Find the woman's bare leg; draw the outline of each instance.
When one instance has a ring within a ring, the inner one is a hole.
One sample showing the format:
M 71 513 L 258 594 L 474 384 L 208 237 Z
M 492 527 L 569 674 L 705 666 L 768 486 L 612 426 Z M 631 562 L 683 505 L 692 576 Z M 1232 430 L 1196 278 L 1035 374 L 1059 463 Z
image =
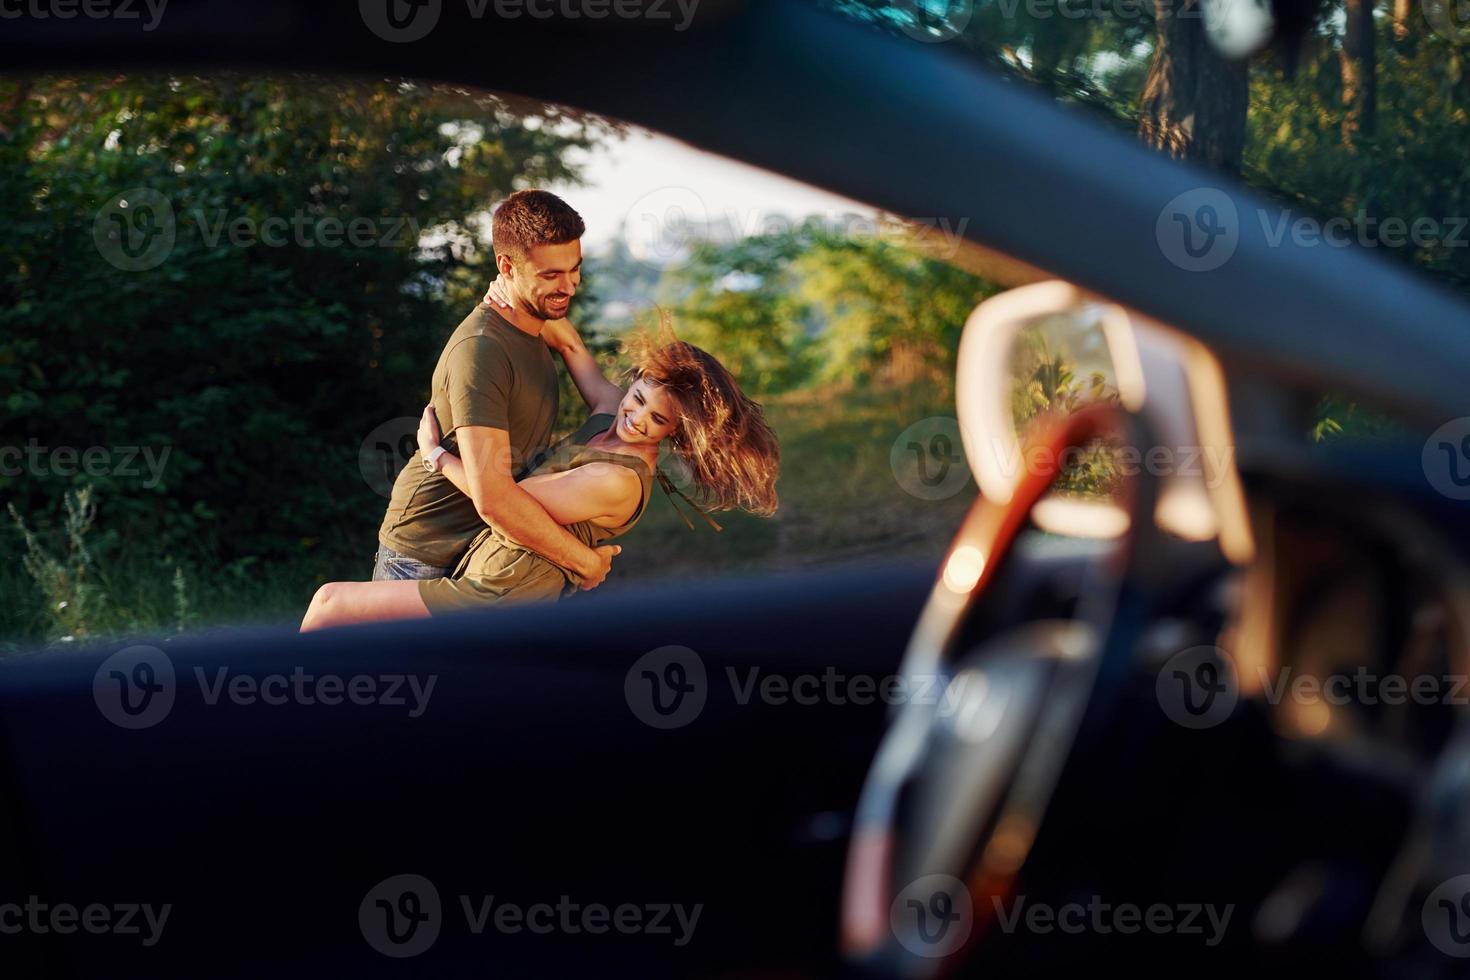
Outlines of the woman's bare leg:
M 325 584 L 316 592 L 299 631 L 304 632 L 358 623 L 424 618 L 430 615 L 420 596 L 418 581 L 375 581 L 371 582 L 338 582 Z

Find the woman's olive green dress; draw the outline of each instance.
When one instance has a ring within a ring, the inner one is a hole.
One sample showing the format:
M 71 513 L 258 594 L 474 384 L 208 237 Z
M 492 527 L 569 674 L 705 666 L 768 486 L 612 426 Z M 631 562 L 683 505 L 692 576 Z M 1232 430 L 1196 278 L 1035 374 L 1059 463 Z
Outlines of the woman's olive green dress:
M 554 600 L 577 589 L 580 580 L 575 573 L 508 539 L 497 529 L 489 525 L 473 541 L 449 578 L 420 581 L 420 595 L 431 614 L 435 615 L 493 604 Z M 607 462 L 628 467 L 638 474 L 642 488 L 642 498 L 632 517 L 620 527 L 608 528 L 585 521 L 567 525 L 567 530 L 592 549 L 625 533 L 634 526 L 648 505 L 654 475 L 644 461 L 631 455 L 588 448 L 585 443 L 613 425 L 614 415 L 601 414 L 592 416 L 579 430 L 549 449 L 528 475 L 562 472 L 591 462 Z

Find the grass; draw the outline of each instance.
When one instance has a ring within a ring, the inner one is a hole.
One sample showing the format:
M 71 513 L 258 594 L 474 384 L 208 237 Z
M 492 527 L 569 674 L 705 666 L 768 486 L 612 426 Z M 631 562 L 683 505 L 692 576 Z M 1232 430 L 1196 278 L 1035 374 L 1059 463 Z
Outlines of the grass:
M 952 397 L 927 385 L 900 389 L 855 388 L 800 391 L 766 400 L 766 412 L 782 443 L 779 513 L 769 519 L 734 513 L 715 515 L 726 530 L 718 534 L 692 514 L 693 531 L 679 518 L 659 488 L 639 525 L 619 542 L 624 548 L 603 591 L 630 592 L 653 582 L 706 580 L 725 576 L 883 560 L 940 559 L 976 492 L 972 481 L 946 500 L 923 500 L 903 490 L 889 460 L 896 440 L 907 427 L 926 418 L 952 415 Z M 315 588 L 324 581 L 363 579 L 371 572 L 372 531 L 366 530 L 360 547 L 346 545 L 335 553 L 305 552 L 288 562 L 265 562 L 250 557 L 224 566 L 189 556 L 137 552 L 95 554 L 86 544 L 94 522 L 106 523 L 106 501 L 71 500 L 66 525 L 44 535 L 26 526 L 22 515 L 15 515 L 0 542 L 23 551 L 23 561 L 0 563 L 0 654 L 44 643 L 67 643 L 95 637 L 183 632 L 191 628 L 298 622 Z M 380 512 L 364 518 L 364 528 L 375 528 Z

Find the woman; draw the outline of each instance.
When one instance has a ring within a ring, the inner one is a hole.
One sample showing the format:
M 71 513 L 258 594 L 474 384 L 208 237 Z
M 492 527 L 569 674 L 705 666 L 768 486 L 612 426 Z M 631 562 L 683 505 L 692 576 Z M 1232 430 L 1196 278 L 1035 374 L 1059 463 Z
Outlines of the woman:
M 635 365 L 627 392 L 608 381 L 570 323 L 564 320 L 547 323 L 543 336 L 561 355 L 592 415 L 580 429 L 551 449 L 519 485 L 539 501 L 551 517 L 593 548 L 628 532 L 645 511 L 655 477 L 669 493 L 678 493 L 657 468 L 660 446 L 668 439 L 671 452 L 687 469 L 702 501 L 713 511 L 740 508 L 765 516 L 775 512 L 780 449 L 759 405 L 744 395 L 728 370 L 704 350 L 673 339 L 666 326 L 661 341 L 640 332 L 626 347 Z M 302 624 L 303 631 L 364 622 L 417 618 L 501 603 L 555 599 L 577 588 L 576 576 L 487 525 L 446 580 L 327 583 L 318 590 Z M 432 406 L 426 408 L 419 428 L 419 449 L 426 455 L 439 446 L 440 434 Z M 446 452 L 442 471 L 462 493 L 468 488 L 462 461 Z

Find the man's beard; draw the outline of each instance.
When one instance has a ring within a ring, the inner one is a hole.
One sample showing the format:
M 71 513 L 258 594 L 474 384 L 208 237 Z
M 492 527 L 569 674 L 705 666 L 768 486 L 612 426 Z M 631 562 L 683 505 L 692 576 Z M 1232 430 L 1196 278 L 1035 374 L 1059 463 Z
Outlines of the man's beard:
M 547 297 L 538 303 L 536 309 L 537 315 L 543 320 L 555 320 L 564 318 L 570 313 L 570 302 L 566 303 L 565 307 L 558 311 L 551 308 L 551 304 L 556 301 L 556 297 Z

